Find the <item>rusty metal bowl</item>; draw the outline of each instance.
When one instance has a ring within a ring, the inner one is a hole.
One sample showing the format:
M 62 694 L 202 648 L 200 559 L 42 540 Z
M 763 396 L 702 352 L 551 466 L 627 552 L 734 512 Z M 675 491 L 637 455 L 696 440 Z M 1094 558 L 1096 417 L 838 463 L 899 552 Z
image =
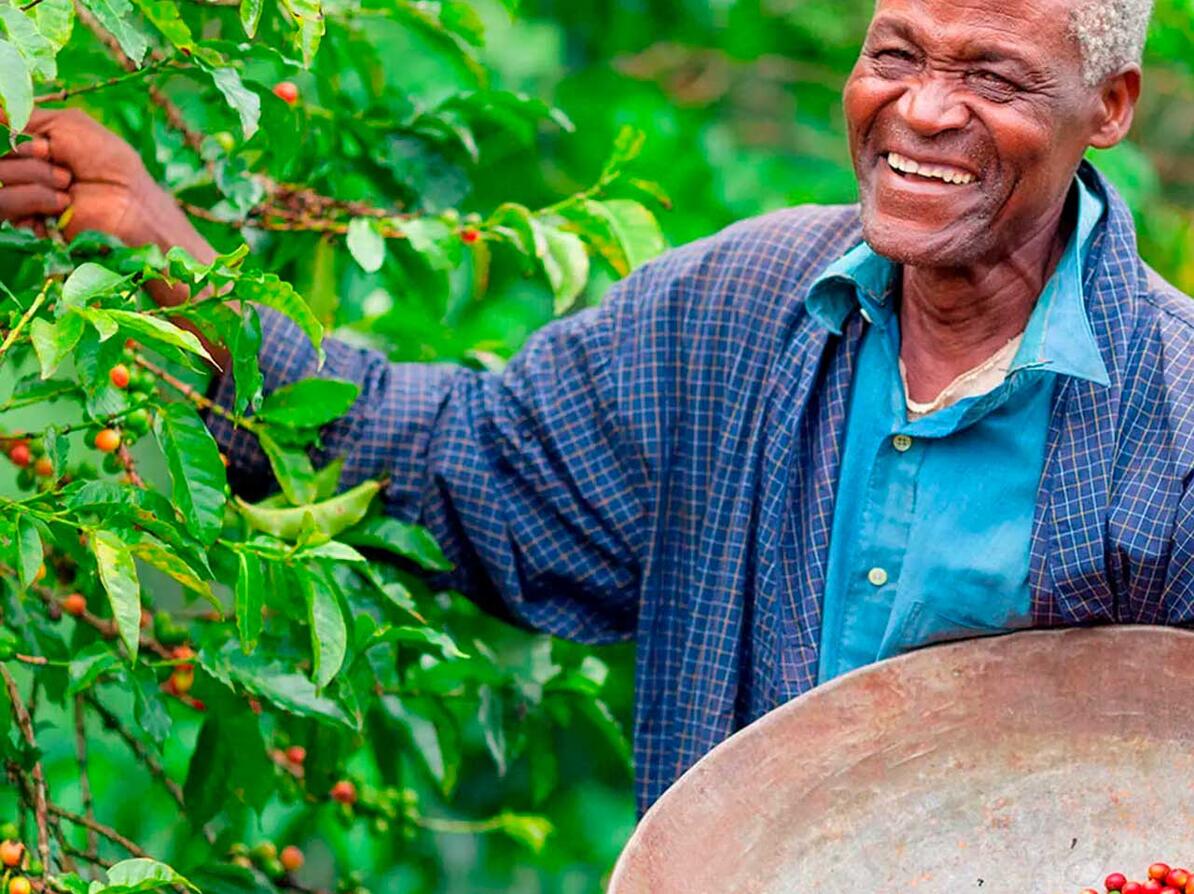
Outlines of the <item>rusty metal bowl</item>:
M 776 709 L 714 749 L 669 789 L 645 816 L 615 867 L 608 894 L 819 894 L 845 889 L 880 894 L 974 891 L 1016 894 L 1074 894 L 1117 869 L 1139 879 L 1154 859 L 1191 867 L 1194 859 L 1194 634 L 1166 628 L 1112 627 L 1088 630 L 1034 631 L 920 650 L 849 674 Z

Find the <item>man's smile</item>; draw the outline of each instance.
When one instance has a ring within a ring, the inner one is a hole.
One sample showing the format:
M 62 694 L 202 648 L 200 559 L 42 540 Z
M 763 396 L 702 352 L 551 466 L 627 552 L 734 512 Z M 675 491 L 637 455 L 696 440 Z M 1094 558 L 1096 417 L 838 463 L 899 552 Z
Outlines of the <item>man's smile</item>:
M 883 156 L 892 170 L 908 177 L 942 181 L 948 184 L 961 185 L 969 185 L 980 179 L 974 174 L 957 166 L 926 159 L 917 159 L 894 152 L 887 153 Z

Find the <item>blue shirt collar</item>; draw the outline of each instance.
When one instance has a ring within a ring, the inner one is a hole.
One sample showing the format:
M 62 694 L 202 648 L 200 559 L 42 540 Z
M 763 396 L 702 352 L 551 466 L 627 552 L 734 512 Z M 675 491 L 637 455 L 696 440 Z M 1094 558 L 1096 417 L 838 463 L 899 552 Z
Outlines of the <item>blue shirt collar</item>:
M 1008 377 L 1022 370 L 1035 369 L 1088 380 L 1105 386 L 1111 383 L 1087 314 L 1083 285 L 1084 264 L 1098 224 L 1106 212 L 1106 202 L 1080 178 L 1076 176 L 1069 201 L 1077 203 L 1077 220 L 1074 232 L 1052 277 L 1048 280 L 1030 318 Z M 897 265 L 874 252 L 864 241 L 829 266 L 812 285 L 806 303 L 810 315 L 829 330 L 839 335 L 846 320 L 855 307 L 875 327 L 886 328 L 894 314 L 893 288 Z

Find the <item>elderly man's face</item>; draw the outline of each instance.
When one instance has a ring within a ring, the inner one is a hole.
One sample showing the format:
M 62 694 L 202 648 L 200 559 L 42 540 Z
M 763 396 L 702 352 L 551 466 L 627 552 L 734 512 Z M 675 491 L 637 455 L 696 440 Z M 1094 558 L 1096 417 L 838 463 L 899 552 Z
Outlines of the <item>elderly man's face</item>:
M 1099 90 L 1083 84 L 1079 48 L 1068 32 L 1070 0 L 879 0 L 860 58 L 846 86 L 844 102 L 863 211 L 864 236 L 877 252 L 913 266 L 951 267 L 998 261 L 1052 221 L 1075 168 L 1098 127 Z

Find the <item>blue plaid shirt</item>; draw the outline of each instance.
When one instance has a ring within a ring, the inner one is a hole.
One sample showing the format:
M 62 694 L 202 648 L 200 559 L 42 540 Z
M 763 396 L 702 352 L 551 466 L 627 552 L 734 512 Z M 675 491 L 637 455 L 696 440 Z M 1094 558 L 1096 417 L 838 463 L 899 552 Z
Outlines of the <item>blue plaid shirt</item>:
M 353 410 L 324 433 L 328 454 L 346 456 L 345 487 L 368 476 L 389 475 L 384 496 L 389 513 L 428 525 L 458 567 L 449 583 L 532 628 L 591 643 L 637 639 L 635 742 L 638 807 L 645 809 L 690 765 L 739 728 L 816 684 L 823 587 L 849 389 L 863 328 L 855 311 L 837 336 L 808 315 L 803 298 L 820 273 L 860 241 L 859 210 L 852 207 L 798 207 L 743 222 L 649 263 L 615 286 L 602 304 L 539 330 L 500 376 L 440 365 L 393 365 L 383 355 L 331 341 L 323 375 L 355 380 L 363 390 Z M 1111 385 L 1063 377 L 1054 394 L 1046 459 L 1033 527 L 1030 574 L 1034 622 L 1041 626 L 1110 622 L 1179 624 L 1194 621 L 1194 307 L 1139 259 L 1130 212 L 1102 177 L 1086 164 L 1080 173 L 1109 205 L 1084 264 L 1084 296 Z M 263 310 L 266 390 L 316 373 L 316 356 L 290 322 Z M 269 477 L 267 461 L 251 436 L 213 418 L 211 427 L 231 458 L 236 488 Z M 220 404 L 231 405 L 230 382 L 217 386 Z

